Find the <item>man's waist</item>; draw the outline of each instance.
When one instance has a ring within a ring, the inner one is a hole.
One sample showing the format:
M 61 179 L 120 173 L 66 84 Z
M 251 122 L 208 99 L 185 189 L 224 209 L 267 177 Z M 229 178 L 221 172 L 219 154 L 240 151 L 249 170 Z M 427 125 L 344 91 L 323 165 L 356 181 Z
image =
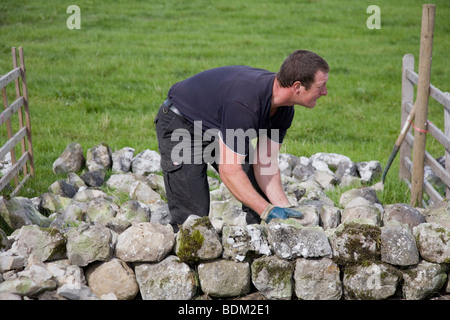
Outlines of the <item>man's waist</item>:
M 169 110 L 182 117 L 184 117 L 183 116 L 176 106 L 175 106 L 172 101 L 168 96 L 165 101 L 163 103 L 165 106 L 166 107 L 165 110 L 168 110 L 165 113 Z

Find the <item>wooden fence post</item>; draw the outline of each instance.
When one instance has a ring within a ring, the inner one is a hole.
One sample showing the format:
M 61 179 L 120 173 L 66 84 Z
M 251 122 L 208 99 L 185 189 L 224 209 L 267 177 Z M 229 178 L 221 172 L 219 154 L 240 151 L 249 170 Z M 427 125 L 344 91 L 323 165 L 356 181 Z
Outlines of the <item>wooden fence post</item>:
M 450 137 L 450 111 L 446 108 L 444 106 L 444 132 L 446 136 Z M 445 167 L 446 171 L 450 173 L 450 154 L 449 149 L 448 151 L 446 147 L 445 152 L 445 158 L 444 156 L 445 162 Z M 448 185 L 446 188 L 446 198 L 450 198 L 450 189 Z M 448 98 L 450 98 L 450 93 L 447 92 L 445 93 Z
M 34 165 L 34 161 L 32 143 L 31 126 L 30 113 L 28 99 L 28 93 L 26 79 L 26 70 L 24 57 L 23 48 L 19 46 L 19 55 L 21 72 L 22 84 L 22 90 L 24 101 L 25 119 L 27 130 L 27 135 L 28 149 L 29 157 L 30 171 L 31 177 L 35 175 Z
M 411 199 L 410 204 L 414 207 L 418 206 L 422 207 L 424 174 L 424 163 L 426 139 L 426 134 L 428 130 L 428 122 L 427 118 L 428 112 L 428 105 L 430 86 L 431 63 L 433 36 L 435 16 L 435 5 L 427 4 L 423 6 L 421 32 L 420 49 L 416 105 L 415 126 L 413 152 L 413 168 L 411 186 Z
M 411 54 L 405 54 L 402 60 L 402 89 L 401 112 L 401 130 L 403 130 L 405 122 L 407 121 L 408 115 L 408 104 L 413 105 L 414 99 L 414 84 L 408 79 L 407 74 L 407 70 L 414 71 L 414 56 Z M 411 158 L 412 146 L 406 141 L 400 145 L 400 158 L 399 177 L 402 181 L 405 179 L 409 181 L 411 179 L 411 175 L 409 167 L 404 162 L 405 157 Z M 411 127 L 410 129 L 407 131 L 411 131 Z
M 13 68 L 17 68 L 18 67 L 17 58 L 16 48 L 12 46 L 12 58 Z M 19 99 L 21 95 L 19 78 L 15 78 L 15 83 L 16 99 Z M 19 128 L 21 128 L 24 126 L 22 107 L 18 110 Z M 21 147 L 22 153 L 23 155 L 26 151 L 26 145 L 25 136 L 21 141 Z M 24 175 L 27 175 L 28 173 L 27 165 L 25 164 L 23 167 L 23 171 Z

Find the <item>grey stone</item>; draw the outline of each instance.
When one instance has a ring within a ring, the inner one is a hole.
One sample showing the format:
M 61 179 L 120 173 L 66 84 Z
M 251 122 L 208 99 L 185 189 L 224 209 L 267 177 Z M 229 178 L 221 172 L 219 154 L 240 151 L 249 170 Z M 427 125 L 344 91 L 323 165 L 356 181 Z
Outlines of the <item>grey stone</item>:
M 416 239 L 421 257 L 426 260 L 430 262 L 441 263 L 450 263 L 450 231 L 442 226 L 434 223 L 423 223 L 413 228 L 413 233 Z
M 199 263 L 198 268 L 198 274 L 201 288 L 204 293 L 213 297 L 233 297 L 245 295 L 250 292 L 250 267 L 248 262 L 237 262 L 226 260 L 219 260 L 215 261 Z
M 104 198 L 97 198 L 90 201 L 88 206 L 86 210 L 86 222 L 96 222 L 105 223 L 111 218 L 115 217 L 119 209 L 118 205 Z
M 332 250 L 325 232 L 319 227 L 303 227 L 294 219 L 281 220 L 273 219 L 268 225 L 268 240 L 275 254 L 280 258 L 290 260 L 299 257 L 313 258 L 320 257 L 332 257 Z
M 330 168 L 337 169 L 340 163 L 343 162 L 349 162 L 352 160 L 348 157 L 340 154 L 332 153 L 316 153 L 310 157 L 310 162 L 313 163 L 316 161 L 321 161 L 326 163 Z
M 408 204 L 400 203 L 396 203 L 398 204 L 387 205 L 384 207 L 383 222 L 384 225 L 388 224 L 389 221 L 394 220 L 403 223 L 407 224 L 411 230 L 416 226 L 422 223 L 426 223 L 425 216 L 421 213 L 415 208 Z
M 173 229 L 170 225 L 165 226 L 152 222 L 143 222 L 134 224 L 123 232 L 118 236 L 115 251 L 115 256 L 120 259 L 126 262 L 158 262 L 165 258 L 173 248 L 175 240 Z
M 49 187 L 49 191 L 55 194 L 63 197 L 72 198 L 76 193 L 78 189 L 78 188 L 64 180 L 59 180 L 55 182 Z
M 226 224 L 231 225 L 246 225 L 246 213 L 242 210 L 242 206 L 236 200 L 232 199 L 227 199 L 222 201 L 216 200 L 211 201 L 210 206 L 209 218 L 213 219 L 218 219 L 223 220 Z
M 149 186 L 163 197 L 166 198 L 166 194 L 164 180 L 163 176 L 154 173 L 150 173 L 146 178 L 145 181 Z
M 374 181 L 376 179 L 380 177 L 382 170 L 379 161 L 376 161 L 372 160 L 374 161 L 360 162 L 356 163 L 359 174 L 363 183 L 370 183 Z
M 165 225 L 170 224 L 171 218 L 169 209 L 167 203 L 163 201 L 156 201 L 156 202 L 149 205 L 151 212 L 151 222 L 156 222 Z
M 42 261 L 62 259 L 66 257 L 66 239 L 57 229 L 42 228 L 36 225 L 31 225 L 29 226 L 23 226 L 19 231 L 17 236 L 18 238 L 13 244 L 10 250 L 11 253 L 20 256 L 27 257 L 32 254 Z
M 66 283 L 57 289 L 57 294 L 69 300 L 99 300 L 86 284 L 74 284 L 76 285 L 68 284 Z
M 191 216 L 182 225 L 176 237 L 175 253 L 179 257 L 181 261 L 189 263 L 214 259 L 219 257 L 222 253 L 223 249 L 220 237 L 212 225 L 209 218 L 206 216 L 201 218 L 196 216 Z
M 133 159 L 131 164 L 132 172 L 141 175 L 147 175 L 150 173 L 157 172 L 161 171 L 160 163 L 161 157 L 158 152 L 152 150 L 146 149 L 140 153 Z
M 319 215 L 320 219 L 319 225 L 325 230 L 329 229 L 333 229 L 337 227 L 341 222 L 341 211 L 338 207 L 330 206 L 325 204 L 321 206 L 320 213 Z
M 131 173 L 117 173 L 119 174 L 114 174 L 110 176 L 108 180 L 106 182 L 106 186 L 114 190 L 116 190 L 123 193 L 129 194 L 131 185 L 137 181 L 143 181 L 143 178 L 138 176 L 138 175 Z
M 150 204 L 155 202 L 159 200 L 161 200 L 161 195 L 152 189 L 149 185 L 145 183 L 140 181 L 137 181 L 130 185 L 129 198 L 132 200 L 136 200 L 142 202 L 146 204 Z
M 86 153 L 86 166 L 89 171 L 106 171 L 112 167 L 111 150 L 109 146 L 105 143 L 103 143 L 92 147 L 88 149 Z
M 392 223 L 381 228 L 381 261 L 394 265 L 405 266 L 416 265 L 419 261 L 419 253 L 414 236 L 407 225 L 398 223 L 396 224 Z
M 290 300 L 293 293 L 293 273 L 294 267 L 292 262 L 281 259 L 275 256 L 269 256 L 265 257 L 261 257 L 254 260 L 251 265 L 251 276 L 252 282 L 258 291 L 268 299 L 279 300 Z
M 339 300 L 342 295 L 342 284 L 340 278 L 340 270 L 338 265 L 329 258 L 312 259 L 298 258 L 295 262 L 295 271 L 294 273 L 295 289 L 296 296 L 300 299 L 305 300 Z
M 104 191 L 91 188 L 85 188 L 81 189 L 80 187 L 80 189 L 75 195 L 73 199 L 74 200 L 80 202 L 89 202 L 94 199 L 99 198 L 106 198 L 107 196 L 105 192 Z
M 6 233 L 3 229 L 0 228 L 0 252 L 4 250 L 9 250 L 11 244 Z
M 297 164 L 292 170 L 292 177 L 293 177 L 301 181 L 306 181 L 310 179 L 314 175 L 314 171 L 310 163 L 309 158 L 304 157 L 300 157 L 298 160 Z
M 69 198 L 48 192 L 46 192 L 40 196 L 40 202 L 39 207 L 41 211 L 49 213 L 55 213 L 53 212 L 63 213 L 71 202 L 72 200 Z
M 76 143 L 70 143 L 65 149 L 61 155 L 54 161 L 53 166 L 53 172 L 56 174 L 66 174 L 70 172 L 78 172 L 83 168 L 85 163 L 85 159 L 83 154 L 83 150 L 80 144 Z
M 348 299 L 367 300 L 381 300 L 386 299 L 392 296 L 396 293 L 397 287 L 400 280 L 400 273 L 390 266 L 386 264 L 376 262 L 366 263 L 363 265 L 348 266 L 345 270 L 343 281 L 344 290 L 344 294 Z
M 120 207 L 117 212 L 116 217 L 130 222 L 132 223 L 149 222 L 151 221 L 151 211 L 149 206 L 139 201 L 135 200 L 130 200 L 123 203 Z
M 403 297 L 408 300 L 421 300 L 430 296 L 434 293 L 440 290 L 445 283 L 447 276 L 445 272 L 446 268 L 444 264 L 437 264 L 422 260 L 418 265 L 403 271 L 403 277 L 404 283 L 402 287 Z
M 7 271 L 21 269 L 25 267 L 26 263 L 26 259 L 24 256 L 15 254 L 11 251 L 7 252 L 0 252 L 0 272 L 2 273 Z
M 12 230 L 20 229 L 22 226 L 34 224 L 43 227 L 48 227 L 51 222 L 49 218 L 41 214 L 35 205 L 30 199 L 22 197 L 14 197 L 6 201 L 3 197 L 0 197 L 0 216 L 5 222 L 8 228 Z
M 130 300 L 134 298 L 140 290 L 133 270 L 124 262 L 116 258 L 114 258 L 106 262 L 97 262 L 88 266 L 86 273 L 86 279 L 92 292 L 98 297 L 108 294 L 113 293 L 117 300 Z
M 134 149 L 130 147 L 125 147 L 121 149 L 112 153 L 111 157 L 112 163 L 112 171 L 115 173 L 126 173 L 130 171 L 135 149 Z
M 103 170 L 91 170 L 93 171 L 88 171 L 82 174 L 80 177 L 85 183 L 87 186 L 92 187 L 100 187 L 103 185 L 105 177 L 105 171 Z
M 337 228 L 334 233 L 330 235 L 330 241 L 333 252 L 333 259 L 340 265 L 356 263 L 366 260 L 380 260 L 380 253 L 381 231 L 379 227 L 374 225 L 369 221 L 365 221 L 351 220 L 353 221 L 343 223 Z
M 441 225 L 450 231 L 450 202 L 448 198 L 443 200 L 435 203 L 431 205 L 426 209 L 425 209 L 423 213 L 427 222 L 432 223 L 436 223 Z
M 28 296 L 32 297 L 37 295 L 47 290 L 51 290 L 56 288 L 56 282 L 53 280 L 47 280 L 40 283 L 35 283 L 32 279 L 28 277 L 23 276 L 16 279 L 4 281 L 5 282 L 0 283 L 0 292 L 7 292 L 18 295 L 23 296 Z
M 342 178 L 346 176 L 349 177 L 358 177 L 357 167 L 355 163 L 353 161 L 349 160 L 350 161 L 340 161 L 338 165 L 335 173 L 338 179 L 342 181 Z
M 189 300 L 193 298 L 197 292 L 198 284 L 194 271 L 186 264 L 182 262 L 176 257 L 172 255 L 170 255 L 160 262 L 151 264 L 146 263 L 138 264 L 135 268 L 137 282 L 138 282 L 141 294 L 143 300 Z
M 345 208 L 348 204 L 349 202 L 355 198 L 360 197 L 364 198 L 370 202 L 374 204 L 376 203 L 380 203 L 375 190 L 374 189 L 369 187 L 368 187 L 363 188 L 351 189 L 342 193 L 340 197 L 339 204 L 340 207 Z
M 297 205 L 294 209 L 299 211 L 303 214 L 303 218 L 298 218 L 297 220 L 301 225 L 306 226 L 317 226 L 319 225 L 320 217 L 320 210 L 321 210 L 318 206 L 314 205 L 309 202 L 304 201 Z
M 381 224 L 381 213 L 378 207 L 373 204 L 364 198 L 358 197 L 350 201 L 342 212 L 341 218 L 341 222 L 343 222 L 360 219 L 367 219 L 373 221 L 373 224 L 380 226 Z
M 113 253 L 112 242 L 112 235 L 110 230 L 106 227 L 96 224 L 91 225 L 82 225 L 77 228 L 70 228 L 66 234 L 67 238 L 67 246 L 66 244 L 68 258 L 72 264 L 79 266 L 86 266 L 90 263 L 96 261 L 106 261 L 110 259 Z
M 271 250 L 261 226 L 256 224 L 243 226 L 233 226 L 225 225 L 222 230 L 222 243 L 223 249 L 222 258 L 238 261 L 242 261 L 264 255 L 271 255 Z

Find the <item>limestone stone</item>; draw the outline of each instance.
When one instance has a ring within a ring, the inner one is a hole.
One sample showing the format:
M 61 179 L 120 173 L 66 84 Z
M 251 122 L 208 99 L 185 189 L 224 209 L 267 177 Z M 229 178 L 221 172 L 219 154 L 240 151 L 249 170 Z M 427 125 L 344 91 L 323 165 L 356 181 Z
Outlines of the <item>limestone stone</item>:
M 124 262 L 116 258 L 114 258 L 106 262 L 97 262 L 89 266 L 86 272 L 86 277 L 89 287 L 94 294 L 98 297 L 106 294 L 113 293 L 117 300 L 130 300 L 134 298 L 139 291 L 139 288 L 133 270 Z
M 163 260 L 173 248 L 175 240 L 173 229 L 170 225 L 163 225 L 153 222 L 143 222 L 134 224 L 123 232 L 118 236 L 115 251 L 115 256 L 120 259 L 126 262 L 155 262 Z

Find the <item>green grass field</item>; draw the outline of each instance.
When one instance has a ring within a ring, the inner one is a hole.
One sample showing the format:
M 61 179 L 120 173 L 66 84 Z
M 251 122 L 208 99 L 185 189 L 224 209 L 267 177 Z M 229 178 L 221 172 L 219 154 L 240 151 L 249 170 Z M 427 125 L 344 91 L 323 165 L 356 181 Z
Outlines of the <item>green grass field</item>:
M 0 4 L 0 74 L 11 70 L 11 47 L 24 47 L 32 120 L 32 129 L 36 171 L 36 177 L 27 183 L 21 194 L 28 197 L 40 195 L 58 178 L 52 171 L 53 162 L 70 142 L 80 142 L 84 150 L 105 141 L 114 151 L 126 146 L 135 148 L 136 154 L 148 148 L 157 150 L 153 119 L 170 86 L 174 83 L 203 70 L 223 65 L 240 64 L 262 68 L 276 72 L 286 56 L 296 49 L 305 49 L 317 52 L 327 60 L 331 68 L 327 96 L 320 99 L 314 110 L 298 107 L 293 125 L 287 136 L 282 152 L 308 156 L 318 152 L 331 152 L 347 155 L 354 161 L 379 160 L 384 168 L 400 129 L 401 63 L 404 54 L 410 53 L 415 56 L 417 70 L 419 57 L 422 2 L 409 0 L 368 2 L 352 0 L 338 1 L 325 0 L 295 1 L 283 0 L 211 1 L 203 0 L 99 1 L 3 0 Z M 443 91 L 450 91 L 450 75 L 448 61 L 450 42 L 450 3 L 446 0 L 437 0 L 436 15 L 431 82 Z M 398 156 L 390 170 L 382 197 L 384 203 L 409 202 L 409 190 L 398 178 Z M 365 11 L 373 3 L 381 8 L 381 29 L 367 29 L 366 22 L 370 15 Z M 66 12 L 67 6 L 77 4 L 81 11 L 81 29 L 68 30 L 66 23 L 71 14 Z M 431 121 L 443 130 L 443 107 L 431 100 L 429 109 Z M 436 157 L 443 155 L 444 149 L 430 137 L 427 141 L 429 152 Z M 6 140 L 6 128 L 2 128 L 0 138 L 2 145 Z

